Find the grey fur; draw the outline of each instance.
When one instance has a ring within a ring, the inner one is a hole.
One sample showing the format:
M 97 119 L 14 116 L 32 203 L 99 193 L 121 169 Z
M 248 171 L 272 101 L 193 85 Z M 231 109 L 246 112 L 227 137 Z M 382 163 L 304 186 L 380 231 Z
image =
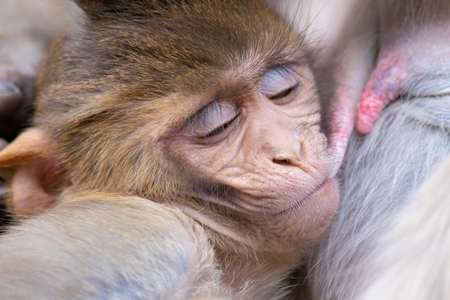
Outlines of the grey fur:
M 356 299 L 371 300 L 379 299 L 388 300 L 439 300 L 450 299 L 450 261 L 448 257 L 450 250 L 450 186 L 449 181 L 450 155 L 433 175 L 420 189 L 411 202 L 395 217 L 395 221 L 392 227 L 387 229 L 383 236 L 378 239 L 379 244 L 382 249 L 373 260 L 369 267 L 373 276 L 366 279 L 367 287 Z
M 315 293 L 314 299 L 359 299 L 355 296 L 362 291 L 373 276 L 371 266 L 374 258 L 380 250 L 379 238 L 387 231 L 397 217 L 397 213 L 406 203 L 410 202 L 417 189 L 450 151 L 450 96 L 434 98 L 415 98 L 397 102 L 388 107 L 377 122 L 372 133 L 365 137 L 353 133 L 342 177 L 342 197 L 341 208 L 325 239 L 318 248 L 316 260 L 311 263 L 311 276 Z
M 136 197 L 123 197 L 106 194 L 91 201 L 92 193 L 86 196 L 73 196 L 69 198 L 76 201 L 63 204 L 35 218 L 26 221 L 20 226 L 13 227 L 11 231 L 0 239 L 0 291 L 1 299 L 135 299 L 183 299 L 212 298 L 219 295 L 226 295 L 220 284 L 220 272 L 216 267 L 213 250 L 202 228 L 178 210 Z

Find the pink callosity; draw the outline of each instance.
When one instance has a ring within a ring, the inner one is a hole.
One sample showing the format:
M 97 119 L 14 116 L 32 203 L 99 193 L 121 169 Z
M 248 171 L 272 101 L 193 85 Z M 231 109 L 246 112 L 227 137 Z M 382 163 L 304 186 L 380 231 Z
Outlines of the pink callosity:
M 380 58 L 369 80 L 364 89 L 358 108 L 356 116 L 356 127 L 359 132 L 366 134 L 372 130 L 374 123 L 380 114 L 384 107 L 397 98 L 402 94 L 404 85 L 408 71 L 408 66 L 399 54 L 394 51 L 385 53 L 385 57 Z

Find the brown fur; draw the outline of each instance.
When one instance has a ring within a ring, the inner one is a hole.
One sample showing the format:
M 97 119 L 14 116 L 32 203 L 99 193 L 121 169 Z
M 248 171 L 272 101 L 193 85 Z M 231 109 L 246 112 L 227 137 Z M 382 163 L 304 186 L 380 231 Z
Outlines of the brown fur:
M 83 29 L 62 34 L 55 41 L 48 55 L 38 81 L 38 100 L 33 129 L 26 132 L 0 154 L 0 165 L 12 172 L 12 206 L 17 213 L 24 215 L 37 214 L 50 206 L 57 206 L 50 210 L 59 218 L 59 207 L 69 205 L 74 193 L 84 192 L 90 203 L 102 199 L 94 191 L 119 194 L 118 201 L 133 201 L 130 196 L 142 198 L 180 210 L 199 224 L 212 246 L 203 246 L 206 253 L 213 250 L 223 286 L 231 289 L 232 299 L 282 299 L 290 292 L 290 274 L 302 267 L 302 258 L 329 223 L 336 209 L 337 192 L 334 180 L 329 178 L 333 164 L 333 157 L 320 127 L 320 104 L 310 66 L 311 56 L 304 40 L 273 12 L 258 1 L 231 1 L 205 0 L 187 1 L 118 0 L 114 1 L 78 1 L 86 13 Z M 204 108 L 213 103 L 234 103 L 241 110 L 225 136 L 199 138 L 190 131 Z M 298 86 L 284 98 L 290 101 L 280 103 L 261 92 L 263 75 L 280 66 L 293 66 Z M 162 246 L 150 254 L 158 257 L 158 251 L 171 250 Z M 171 217 L 167 217 L 167 227 L 176 226 Z M 102 243 L 92 242 L 92 248 L 102 249 Z M 130 234 L 134 234 L 135 223 L 130 221 Z M 194 266 L 192 273 L 201 272 L 201 266 Z M 92 228 L 97 228 L 93 219 L 87 223 Z M 38 216 L 43 225 L 50 221 Z M 58 251 L 58 244 L 47 251 Z M 25 147 L 31 139 L 34 147 Z M 99 226 L 100 233 L 109 227 Z M 213 271 L 218 272 L 215 264 L 211 264 Z M 24 159 L 29 161 L 24 165 L 19 162 Z M 104 212 L 110 211 L 105 204 Z

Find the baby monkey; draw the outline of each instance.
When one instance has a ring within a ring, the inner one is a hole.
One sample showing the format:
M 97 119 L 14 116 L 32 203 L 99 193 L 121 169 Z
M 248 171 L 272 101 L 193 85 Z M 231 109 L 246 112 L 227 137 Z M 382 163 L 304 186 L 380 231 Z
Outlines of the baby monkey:
M 20 290 L 23 298 L 46 299 L 102 299 L 111 297 L 141 299 L 195 299 L 217 297 L 229 299 L 284 299 L 295 296 L 290 275 L 302 266 L 302 259 L 329 224 L 337 208 L 338 200 L 337 183 L 330 176 L 334 166 L 334 156 L 321 129 L 321 107 L 311 66 L 312 56 L 303 37 L 298 35 L 274 12 L 257 0 L 189 0 L 184 1 L 126 0 L 78 0 L 86 15 L 82 29 L 60 35 L 50 49 L 38 79 L 37 101 L 34 125 L 0 153 L 0 165 L 10 178 L 12 194 L 10 204 L 17 216 L 37 215 L 12 229 L 0 242 L 1 279 L 0 290 L 8 296 Z

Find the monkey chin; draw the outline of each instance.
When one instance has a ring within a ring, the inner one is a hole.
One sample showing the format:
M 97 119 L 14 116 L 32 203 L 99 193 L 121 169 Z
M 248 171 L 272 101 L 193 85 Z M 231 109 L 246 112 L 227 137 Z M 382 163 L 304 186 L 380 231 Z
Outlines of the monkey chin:
M 339 198 L 338 185 L 335 179 L 329 178 L 320 183 L 311 193 L 297 201 L 294 205 L 284 211 L 272 214 L 265 214 L 260 218 L 252 220 L 251 224 L 246 224 L 248 230 L 246 235 L 237 229 L 245 225 L 235 224 L 235 227 L 220 223 L 208 215 L 184 205 L 177 206 L 182 211 L 205 226 L 244 245 L 246 245 L 257 251 L 276 253 L 295 254 L 301 249 L 307 249 L 314 244 L 330 224 L 337 210 L 339 202 Z M 300 254 L 304 255 L 304 251 Z
M 277 215 L 280 218 L 285 218 L 285 222 L 286 230 L 292 232 L 292 242 L 295 243 L 307 244 L 314 243 L 328 227 L 337 211 L 339 203 L 339 190 L 338 185 L 335 179 L 329 178 L 319 185 L 315 190 L 289 209 Z M 297 237 L 294 236 L 297 232 Z
M 301 249 L 308 251 L 330 225 L 333 218 L 337 211 L 339 203 L 339 194 L 338 185 L 335 179 L 331 178 L 322 182 L 311 193 L 297 201 L 293 206 L 279 213 L 273 214 L 265 220 L 254 224 L 255 226 L 254 231 L 259 243 L 253 247 L 260 250 L 269 250 L 273 253 L 297 253 Z M 265 227 L 265 232 L 260 229 Z

